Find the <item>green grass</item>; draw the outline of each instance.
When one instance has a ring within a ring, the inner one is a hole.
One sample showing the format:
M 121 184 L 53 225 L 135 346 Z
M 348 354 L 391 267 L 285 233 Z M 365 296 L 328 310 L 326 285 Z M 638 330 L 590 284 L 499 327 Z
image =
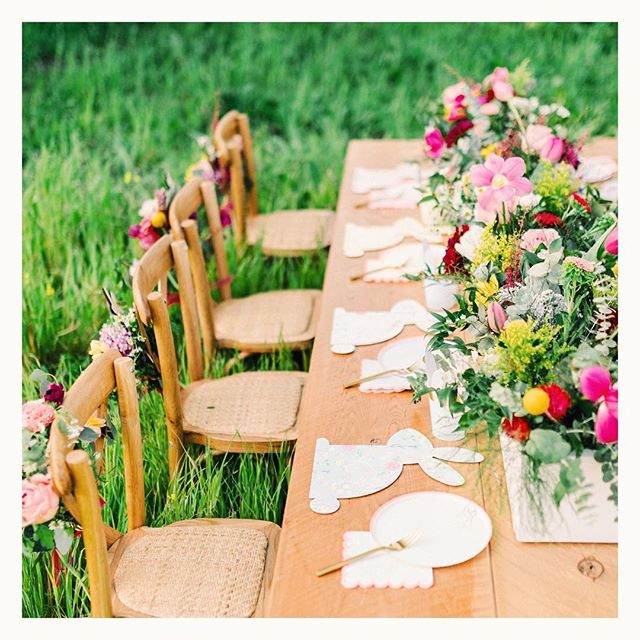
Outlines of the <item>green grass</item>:
M 465 75 L 481 78 L 496 65 L 514 66 L 527 56 L 538 81 L 537 93 L 544 101 L 563 101 L 574 114 L 577 129 L 589 128 L 594 135 L 617 133 L 617 31 L 614 24 L 203 24 L 165 25 L 27 24 L 23 32 L 23 267 L 23 338 L 25 398 L 36 393 L 26 378 L 36 365 L 55 373 L 68 386 L 88 362 L 87 345 L 107 316 L 99 290 L 103 285 L 115 292 L 121 304 L 130 304 L 127 270 L 136 253 L 125 231 L 136 219 L 140 201 L 153 192 L 167 170 L 180 184 L 186 167 L 199 157 L 194 136 L 207 131 L 216 90 L 220 93 L 223 109 L 238 108 L 251 116 L 258 164 L 261 209 L 335 206 L 347 140 L 365 137 L 417 137 L 421 135 L 420 102 L 435 95 L 451 80 L 442 63 L 448 63 Z M 155 392 L 142 398 L 148 524 L 158 525 L 193 516 L 252 517 L 281 521 L 290 460 L 287 455 L 214 457 L 196 446 L 190 450 L 190 461 L 174 485 L 169 484 L 165 461 L 166 441 L 161 398 Z M 89 614 L 80 547 L 75 545 L 73 567 L 64 573 L 60 586 L 53 587 L 49 558 L 23 561 L 23 616 L 80 616 Z M 326 256 L 303 260 L 267 260 L 252 251 L 240 261 L 230 254 L 234 294 L 243 295 L 275 287 L 321 287 Z M 117 441 L 108 448 L 103 493 L 109 522 L 121 528 L 125 526 L 121 450 Z M 306 368 L 309 357 L 284 353 L 248 361 L 249 368 Z M 126 185 L 123 176 L 128 170 L 141 178 Z

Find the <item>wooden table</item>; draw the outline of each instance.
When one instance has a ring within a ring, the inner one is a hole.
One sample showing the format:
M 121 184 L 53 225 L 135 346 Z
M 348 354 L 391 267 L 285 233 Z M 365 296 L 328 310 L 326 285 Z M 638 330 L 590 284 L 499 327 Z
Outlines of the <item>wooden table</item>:
M 421 140 L 356 140 L 349 143 L 337 211 L 336 224 L 325 277 L 321 315 L 299 418 L 299 433 L 267 615 L 271 617 L 414 617 L 615 616 L 617 611 L 617 545 L 563 544 L 521 544 L 514 540 L 500 454 L 491 457 L 480 465 L 456 465 L 467 481 L 462 487 L 449 488 L 429 478 L 415 465 L 405 466 L 400 478 L 389 488 L 369 496 L 342 501 L 338 512 L 321 516 L 310 510 L 308 496 L 316 439 L 325 436 L 333 444 L 383 443 L 400 428 L 412 427 L 426 434 L 431 434 L 428 402 L 413 405 L 410 392 L 386 394 L 363 394 L 356 388 L 344 391 L 343 382 L 359 377 L 361 359 L 375 357 L 381 346 L 358 347 L 352 355 L 340 356 L 330 352 L 330 337 L 334 307 L 342 306 L 349 310 L 386 310 L 401 299 L 412 298 L 424 304 L 422 283 L 375 284 L 349 280 L 349 274 L 362 271 L 366 257 L 352 260 L 343 256 L 342 247 L 345 223 L 387 224 L 404 215 L 419 217 L 418 211 L 373 211 L 354 207 L 364 198 L 351 192 L 351 178 L 354 167 L 391 168 L 399 162 L 421 157 Z M 341 558 L 342 536 L 345 531 L 367 531 L 373 511 L 393 497 L 418 490 L 450 491 L 467 497 L 484 506 L 493 520 L 494 532 L 490 546 L 473 559 L 453 567 L 434 570 L 434 586 L 429 589 L 346 589 L 341 586 L 339 572 L 318 579 L 314 570 Z M 594 556 L 605 565 L 605 573 L 595 582 L 579 573 L 577 565 L 585 556 Z M 406 327 L 399 338 L 421 334 L 415 327 Z

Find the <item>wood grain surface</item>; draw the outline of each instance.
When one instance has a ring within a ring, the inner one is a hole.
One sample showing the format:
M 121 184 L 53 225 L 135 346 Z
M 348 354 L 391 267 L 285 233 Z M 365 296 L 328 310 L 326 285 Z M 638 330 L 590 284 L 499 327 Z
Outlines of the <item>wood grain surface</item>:
M 462 487 L 449 488 L 429 478 L 415 465 L 406 466 L 398 480 L 388 488 L 373 495 L 341 501 L 340 510 L 327 516 L 311 512 L 308 497 L 316 438 L 325 437 L 333 444 L 383 443 L 400 428 L 412 427 L 431 437 L 428 402 L 412 404 L 410 392 L 386 394 L 362 394 L 357 388 L 344 390 L 342 384 L 359 376 L 361 359 L 374 358 L 383 344 L 357 348 L 353 355 L 336 355 L 330 352 L 330 337 L 334 307 L 342 306 L 349 310 L 386 310 L 401 299 L 412 298 L 424 304 L 423 284 L 414 282 L 381 284 L 350 280 L 349 275 L 363 270 L 366 257 L 350 259 L 343 256 L 342 247 L 345 223 L 387 224 L 406 214 L 419 218 L 418 210 L 374 211 L 354 206 L 364 198 L 351 192 L 351 178 L 354 167 L 391 168 L 401 161 L 421 158 L 421 140 L 356 140 L 349 143 L 337 210 L 334 235 L 325 277 L 320 319 L 298 423 L 298 439 L 267 615 L 271 617 L 459 617 L 530 616 L 616 616 L 617 545 L 520 544 L 514 540 L 499 451 L 479 466 L 454 465 L 467 479 Z M 368 530 L 371 515 L 389 499 L 405 493 L 423 490 L 451 491 L 472 499 L 488 511 L 495 526 L 491 545 L 473 559 L 457 566 L 434 570 L 434 586 L 429 589 L 346 589 L 341 586 L 339 573 L 316 578 L 315 570 L 341 558 L 343 532 Z M 581 559 L 592 554 L 605 564 L 605 573 L 596 581 L 582 575 L 576 568 Z M 415 327 L 406 327 L 398 339 L 421 334 Z

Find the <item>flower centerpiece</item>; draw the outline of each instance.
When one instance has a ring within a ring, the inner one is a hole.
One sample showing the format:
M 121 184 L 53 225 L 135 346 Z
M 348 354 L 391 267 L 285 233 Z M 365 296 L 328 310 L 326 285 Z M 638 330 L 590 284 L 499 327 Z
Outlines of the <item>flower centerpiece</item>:
M 525 63 L 512 74 L 499 67 L 480 84 L 462 80 L 443 92 L 444 120 L 430 120 L 425 140 L 427 154 L 434 159 L 435 170 L 425 190 L 427 199 L 452 226 L 438 274 L 459 282 L 458 308 L 437 313 L 430 345 L 440 369 L 438 376 L 415 375 L 412 379 L 415 399 L 432 392 L 459 419 L 460 429 L 484 428 L 492 436 L 502 435 L 517 443 L 529 464 L 529 480 L 535 483 L 545 465 L 559 465 L 560 473 L 552 495 L 558 505 L 567 494 L 588 493 L 579 458 L 589 448 L 601 466 L 603 480 L 610 485 L 612 501 L 617 502 L 618 375 L 617 370 L 617 205 L 601 198 L 597 189 L 582 184 L 577 173 L 579 143 L 570 140 L 560 122 L 570 114 L 557 105 L 541 105 L 537 99 L 525 97 L 524 89 L 532 85 Z M 469 121 L 464 133 L 449 136 L 455 124 Z M 422 277 L 434 277 L 428 268 Z

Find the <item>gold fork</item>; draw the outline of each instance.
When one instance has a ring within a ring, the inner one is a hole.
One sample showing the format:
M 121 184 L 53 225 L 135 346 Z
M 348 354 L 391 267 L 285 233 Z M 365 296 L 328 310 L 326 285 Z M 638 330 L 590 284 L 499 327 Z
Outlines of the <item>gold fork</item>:
M 320 577 L 338 570 L 350 563 L 365 558 L 372 554 L 382 550 L 390 550 L 397 551 L 405 549 L 416 542 L 420 537 L 420 532 L 415 532 L 392 543 L 376 547 L 341 561 L 327 566 L 321 569 L 316 571 L 316 576 Z

